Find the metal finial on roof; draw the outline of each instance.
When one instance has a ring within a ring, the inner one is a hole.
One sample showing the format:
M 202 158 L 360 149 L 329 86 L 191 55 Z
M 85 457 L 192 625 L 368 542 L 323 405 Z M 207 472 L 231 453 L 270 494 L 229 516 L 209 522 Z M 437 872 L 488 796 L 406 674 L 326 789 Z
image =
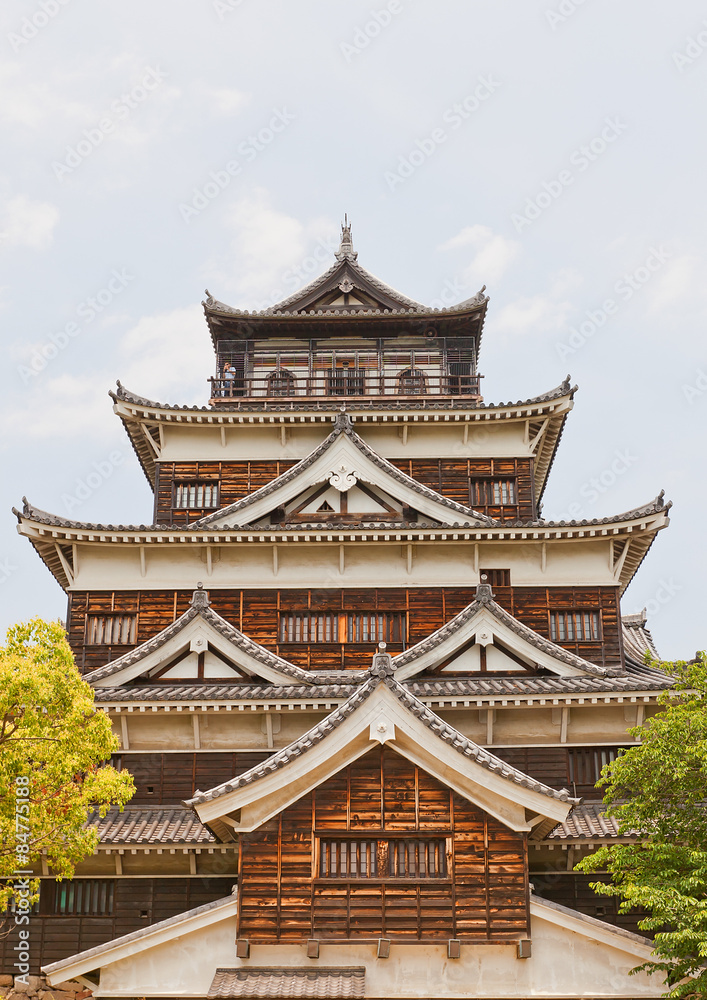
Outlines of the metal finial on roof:
M 191 602 L 191 606 L 195 608 L 205 608 L 210 606 L 208 592 L 203 589 L 203 583 L 197 583 L 197 588 L 193 593 Z
M 480 582 L 477 586 L 475 597 L 476 601 L 482 604 L 486 604 L 493 600 L 494 596 L 491 585 L 487 582 L 488 578 L 485 574 L 481 574 Z
M 346 259 L 356 260 L 358 255 L 353 248 L 351 229 L 351 225 L 348 221 L 347 213 L 345 219 L 341 226 L 341 240 L 339 250 L 335 255 L 336 259 L 340 261 Z

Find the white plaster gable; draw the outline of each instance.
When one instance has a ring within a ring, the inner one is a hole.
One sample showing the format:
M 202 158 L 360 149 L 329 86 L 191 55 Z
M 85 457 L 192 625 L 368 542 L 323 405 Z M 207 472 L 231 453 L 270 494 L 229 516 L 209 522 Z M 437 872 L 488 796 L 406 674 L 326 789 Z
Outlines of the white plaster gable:
M 279 508 L 286 508 L 293 499 L 304 495 L 306 490 L 327 483 L 339 492 L 351 490 L 360 482 L 378 489 L 395 500 L 401 508 L 410 507 L 427 518 L 445 525 L 460 524 L 479 525 L 494 524 L 493 520 L 445 497 L 433 490 L 418 483 L 374 452 L 352 428 L 349 419 L 337 420 L 337 429 L 306 458 L 272 482 L 245 498 L 197 521 L 193 526 L 226 527 L 241 527 L 257 522 Z
M 162 669 L 184 654 L 188 654 L 159 679 L 173 680 L 193 678 L 197 676 L 199 654 L 205 653 L 204 678 L 236 680 L 242 675 L 248 678 L 255 677 L 275 684 L 312 683 L 312 674 L 277 656 L 250 639 L 204 604 L 201 608 L 192 607 L 174 623 L 136 649 L 92 672 L 87 678 L 93 687 L 115 687 L 141 677 L 146 682 Z M 228 663 L 222 661 L 214 652 L 215 649 Z
M 485 594 L 481 585 L 483 598 L 476 600 L 440 629 L 393 659 L 397 679 L 401 681 L 427 671 L 432 671 L 444 664 L 440 673 L 463 672 L 473 673 L 480 670 L 480 648 L 486 648 L 486 669 L 493 672 L 510 671 L 516 673 L 523 668 L 504 651 L 509 651 L 530 667 L 543 668 L 560 677 L 580 677 L 588 674 L 604 676 L 608 671 L 581 658 L 539 635 L 513 617 L 490 598 L 490 587 Z
M 236 895 L 223 899 L 43 967 L 51 985 L 100 970 L 100 985 L 94 989 L 94 997 L 173 997 L 206 996 L 218 968 L 270 967 L 314 970 L 318 967 L 356 966 L 365 968 L 366 996 L 392 998 L 454 998 L 472 995 L 480 1000 L 520 1000 L 531 996 L 575 1000 L 589 996 L 613 1000 L 657 998 L 664 994 L 659 977 L 648 977 L 644 972 L 630 977 L 630 970 L 651 957 L 651 941 L 575 911 L 530 895 L 532 957 L 521 961 L 516 956 L 516 946 L 462 942 L 459 960 L 447 960 L 447 944 L 392 942 L 388 960 L 378 960 L 371 944 L 321 939 L 319 961 L 308 959 L 303 944 L 252 944 L 249 959 L 235 958 Z
M 360 689 L 313 730 L 247 773 L 206 793 L 197 793 L 190 802 L 200 820 L 222 835 L 252 831 L 378 744 L 383 743 L 512 829 L 521 832 L 539 831 L 543 818 L 551 826 L 566 819 L 574 800 L 528 777 L 477 746 L 431 712 L 391 677 L 380 679 L 371 676 Z

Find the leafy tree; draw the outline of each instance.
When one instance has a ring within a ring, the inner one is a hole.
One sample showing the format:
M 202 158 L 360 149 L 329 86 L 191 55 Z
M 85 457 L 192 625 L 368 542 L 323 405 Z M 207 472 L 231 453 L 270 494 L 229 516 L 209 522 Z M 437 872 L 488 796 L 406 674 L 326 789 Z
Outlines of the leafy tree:
M 61 625 L 35 619 L 8 629 L 5 646 L 0 648 L 0 819 L 0 880 L 13 880 L 17 871 L 36 866 L 43 851 L 50 869 L 57 877 L 72 878 L 77 863 L 93 852 L 98 841 L 97 830 L 85 827 L 86 820 L 96 809 L 102 817 L 111 805 L 123 806 L 135 793 L 132 775 L 101 764 L 119 747 L 107 716 L 95 710 L 92 687 L 81 679 Z M 4 910 L 13 894 L 12 882 L 2 881 L 0 885 L 0 911 Z M 37 881 L 32 882 L 33 895 L 24 899 L 22 909 L 36 897 Z
M 599 784 L 606 787 L 607 813 L 617 819 L 620 835 L 636 837 L 635 842 L 604 847 L 580 862 L 577 868 L 587 873 L 606 869 L 611 881 L 591 883 L 596 892 L 620 897 L 620 913 L 640 906 L 649 912 L 638 924 L 642 929 L 655 932 L 655 959 L 632 971 L 663 972 L 668 997 L 707 998 L 707 659 L 702 651 L 694 661 L 658 664 L 676 679 L 673 688 L 659 697 L 663 709 L 643 727 L 632 728 L 630 733 L 641 741 L 605 768 Z

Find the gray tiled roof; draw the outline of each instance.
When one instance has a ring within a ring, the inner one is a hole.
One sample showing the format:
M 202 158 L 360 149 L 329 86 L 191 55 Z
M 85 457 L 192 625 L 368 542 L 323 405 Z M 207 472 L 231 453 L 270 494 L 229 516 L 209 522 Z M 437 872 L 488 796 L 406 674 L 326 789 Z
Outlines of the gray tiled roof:
M 490 586 L 482 584 L 477 589 L 477 598 L 446 624 L 420 642 L 396 656 L 393 660 L 396 670 L 414 661 L 441 644 L 456 632 L 484 607 L 489 611 L 496 620 L 534 647 L 554 658 L 585 673 L 603 677 L 610 673 L 620 673 L 620 667 L 609 669 L 592 663 L 566 650 L 540 635 L 511 615 L 494 601 Z
M 252 783 L 285 766 L 292 760 L 307 752 L 335 730 L 367 700 L 380 683 L 384 683 L 406 708 L 439 738 L 461 754 L 506 779 L 534 791 L 565 802 L 576 802 L 565 789 L 558 791 L 532 778 L 501 760 L 466 737 L 433 712 L 393 677 L 394 669 L 391 657 L 383 652 L 374 656 L 373 664 L 364 683 L 353 692 L 345 702 L 337 707 L 324 719 L 284 749 L 276 752 L 266 760 L 239 776 L 205 792 L 197 791 L 187 805 L 193 805 L 212 800 Z
M 108 391 L 111 398 L 152 409 L 192 412 L 220 412 L 226 410 L 260 410 L 267 407 L 268 412 L 289 412 L 293 410 L 309 410 L 316 408 L 317 412 L 339 412 L 341 405 L 341 399 L 316 399 L 304 398 L 299 402 L 280 403 L 276 398 L 250 399 L 246 398 L 230 401 L 219 401 L 218 406 L 186 404 L 173 404 L 155 401 L 131 392 L 118 381 L 116 391 Z M 363 401 L 358 399 L 347 399 L 347 409 L 352 412 L 385 409 L 398 410 L 446 410 L 460 408 L 466 410 L 492 410 L 531 406 L 553 401 L 566 395 L 573 396 L 578 389 L 577 385 L 571 386 L 569 378 L 558 386 L 541 394 L 522 400 L 502 402 L 472 402 L 462 399 L 437 401 L 430 397 L 423 399 L 392 397 L 388 400 Z
M 654 500 L 621 514 L 600 518 L 553 522 L 548 520 L 513 520 L 496 521 L 480 513 L 457 504 L 416 483 L 416 491 L 425 494 L 481 523 L 455 522 L 451 528 L 483 528 L 503 532 L 516 528 L 533 529 L 578 528 L 608 525 L 641 518 L 668 511 L 672 506 L 672 501 L 663 502 L 663 491 Z M 162 525 L 158 524 L 120 525 L 76 521 L 46 512 L 30 504 L 27 498 L 23 496 L 23 510 L 11 508 L 17 519 L 27 518 L 41 524 L 90 531 L 122 531 L 148 533 L 194 534 L 217 530 L 235 530 L 229 526 L 213 529 L 205 518 L 188 525 Z M 315 528 L 335 532 L 348 531 L 359 534 L 363 528 L 344 523 L 328 523 L 324 525 L 313 522 L 302 524 L 296 528 L 290 525 L 285 529 L 277 525 L 261 526 L 253 530 L 260 534 L 308 532 Z M 381 524 L 371 521 L 369 528 L 386 528 L 390 531 L 431 529 L 448 530 L 449 526 L 419 521 L 396 524 L 391 528 L 390 524 Z M 231 508 L 225 508 L 208 517 L 223 516 L 224 511 Z M 390 466 L 399 477 L 405 474 Z M 249 531 L 247 527 L 238 527 L 238 531 Z M 385 463 L 385 459 L 379 459 L 377 464 Z M 240 505 L 246 501 L 236 501 Z
M 642 663 L 647 652 L 652 659 L 659 660 L 659 655 L 654 643 L 651 633 L 647 627 L 646 609 L 639 613 L 632 615 L 622 615 L 622 628 L 625 652 L 635 660 Z
M 181 807 L 168 807 L 150 808 L 127 805 L 122 812 L 112 808 L 102 819 L 95 812 L 86 825 L 98 829 L 101 844 L 197 844 L 214 842 L 215 838 L 200 822 L 192 810 Z
M 345 435 L 361 453 L 392 478 L 406 487 L 463 517 L 470 518 L 485 525 L 495 525 L 495 520 L 468 507 L 450 500 L 434 490 L 423 485 L 404 473 L 395 466 L 380 456 L 354 431 L 351 419 L 347 413 L 339 412 L 336 417 L 334 429 L 330 435 L 307 456 L 278 477 L 246 497 L 208 515 L 194 522 L 194 526 L 206 526 L 247 508 L 267 496 L 276 492 L 299 476 L 331 448 L 341 435 Z
M 605 814 L 605 806 L 600 802 L 596 803 L 584 803 L 574 807 L 565 821 L 555 826 L 545 839 L 552 840 L 596 840 L 600 841 L 619 838 L 618 822 Z
M 265 1000 L 280 998 L 287 1000 L 294 998 L 313 998 L 317 1000 L 327 1000 L 337 998 L 363 998 L 365 994 L 365 967 L 353 967 L 339 966 L 332 968 L 313 965 L 309 967 L 264 967 L 218 968 L 207 994 L 209 1000 L 220 998 L 261 998 Z

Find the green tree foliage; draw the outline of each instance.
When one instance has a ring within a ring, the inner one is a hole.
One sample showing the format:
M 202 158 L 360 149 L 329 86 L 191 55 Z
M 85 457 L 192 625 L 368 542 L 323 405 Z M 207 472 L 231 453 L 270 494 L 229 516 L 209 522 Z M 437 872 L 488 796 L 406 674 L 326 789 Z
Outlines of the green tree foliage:
M 659 697 L 663 709 L 644 726 L 629 730 L 640 742 L 604 769 L 600 783 L 607 788 L 604 798 L 608 813 L 618 821 L 620 834 L 637 838 L 635 842 L 603 847 L 576 866 L 585 873 L 606 870 L 611 881 L 591 883 L 596 892 L 620 897 L 621 913 L 640 906 L 649 912 L 638 926 L 655 933 L 655 960 L 634 969 L 663 974 L 669 997 L 707 998 L 707 749 L 707 658 L 703 651 L 694 661 L 658 664 L 675 678 L 674 688 Z
M 135 793 L 132 775 L 101 764 L 119 747 L 108 717 L 94 708 L 93 689 L 79 676 L 61 624 L 35 620 L 9 628 L 5 645 L 0 651 L 0 879 L 11 880 L 18 869 L 36 868 L 43 851 L 52 873 L 59 877 L 72 878 L 76 864 L 94 851 L 99 838 L 95 829 L 85 829 L 86 818 L 97 810 L 102 817 L 111 805 L 123 806 Z M 12 894 L 11 883 L 0 882 L 0 911 L 5 908 Z

